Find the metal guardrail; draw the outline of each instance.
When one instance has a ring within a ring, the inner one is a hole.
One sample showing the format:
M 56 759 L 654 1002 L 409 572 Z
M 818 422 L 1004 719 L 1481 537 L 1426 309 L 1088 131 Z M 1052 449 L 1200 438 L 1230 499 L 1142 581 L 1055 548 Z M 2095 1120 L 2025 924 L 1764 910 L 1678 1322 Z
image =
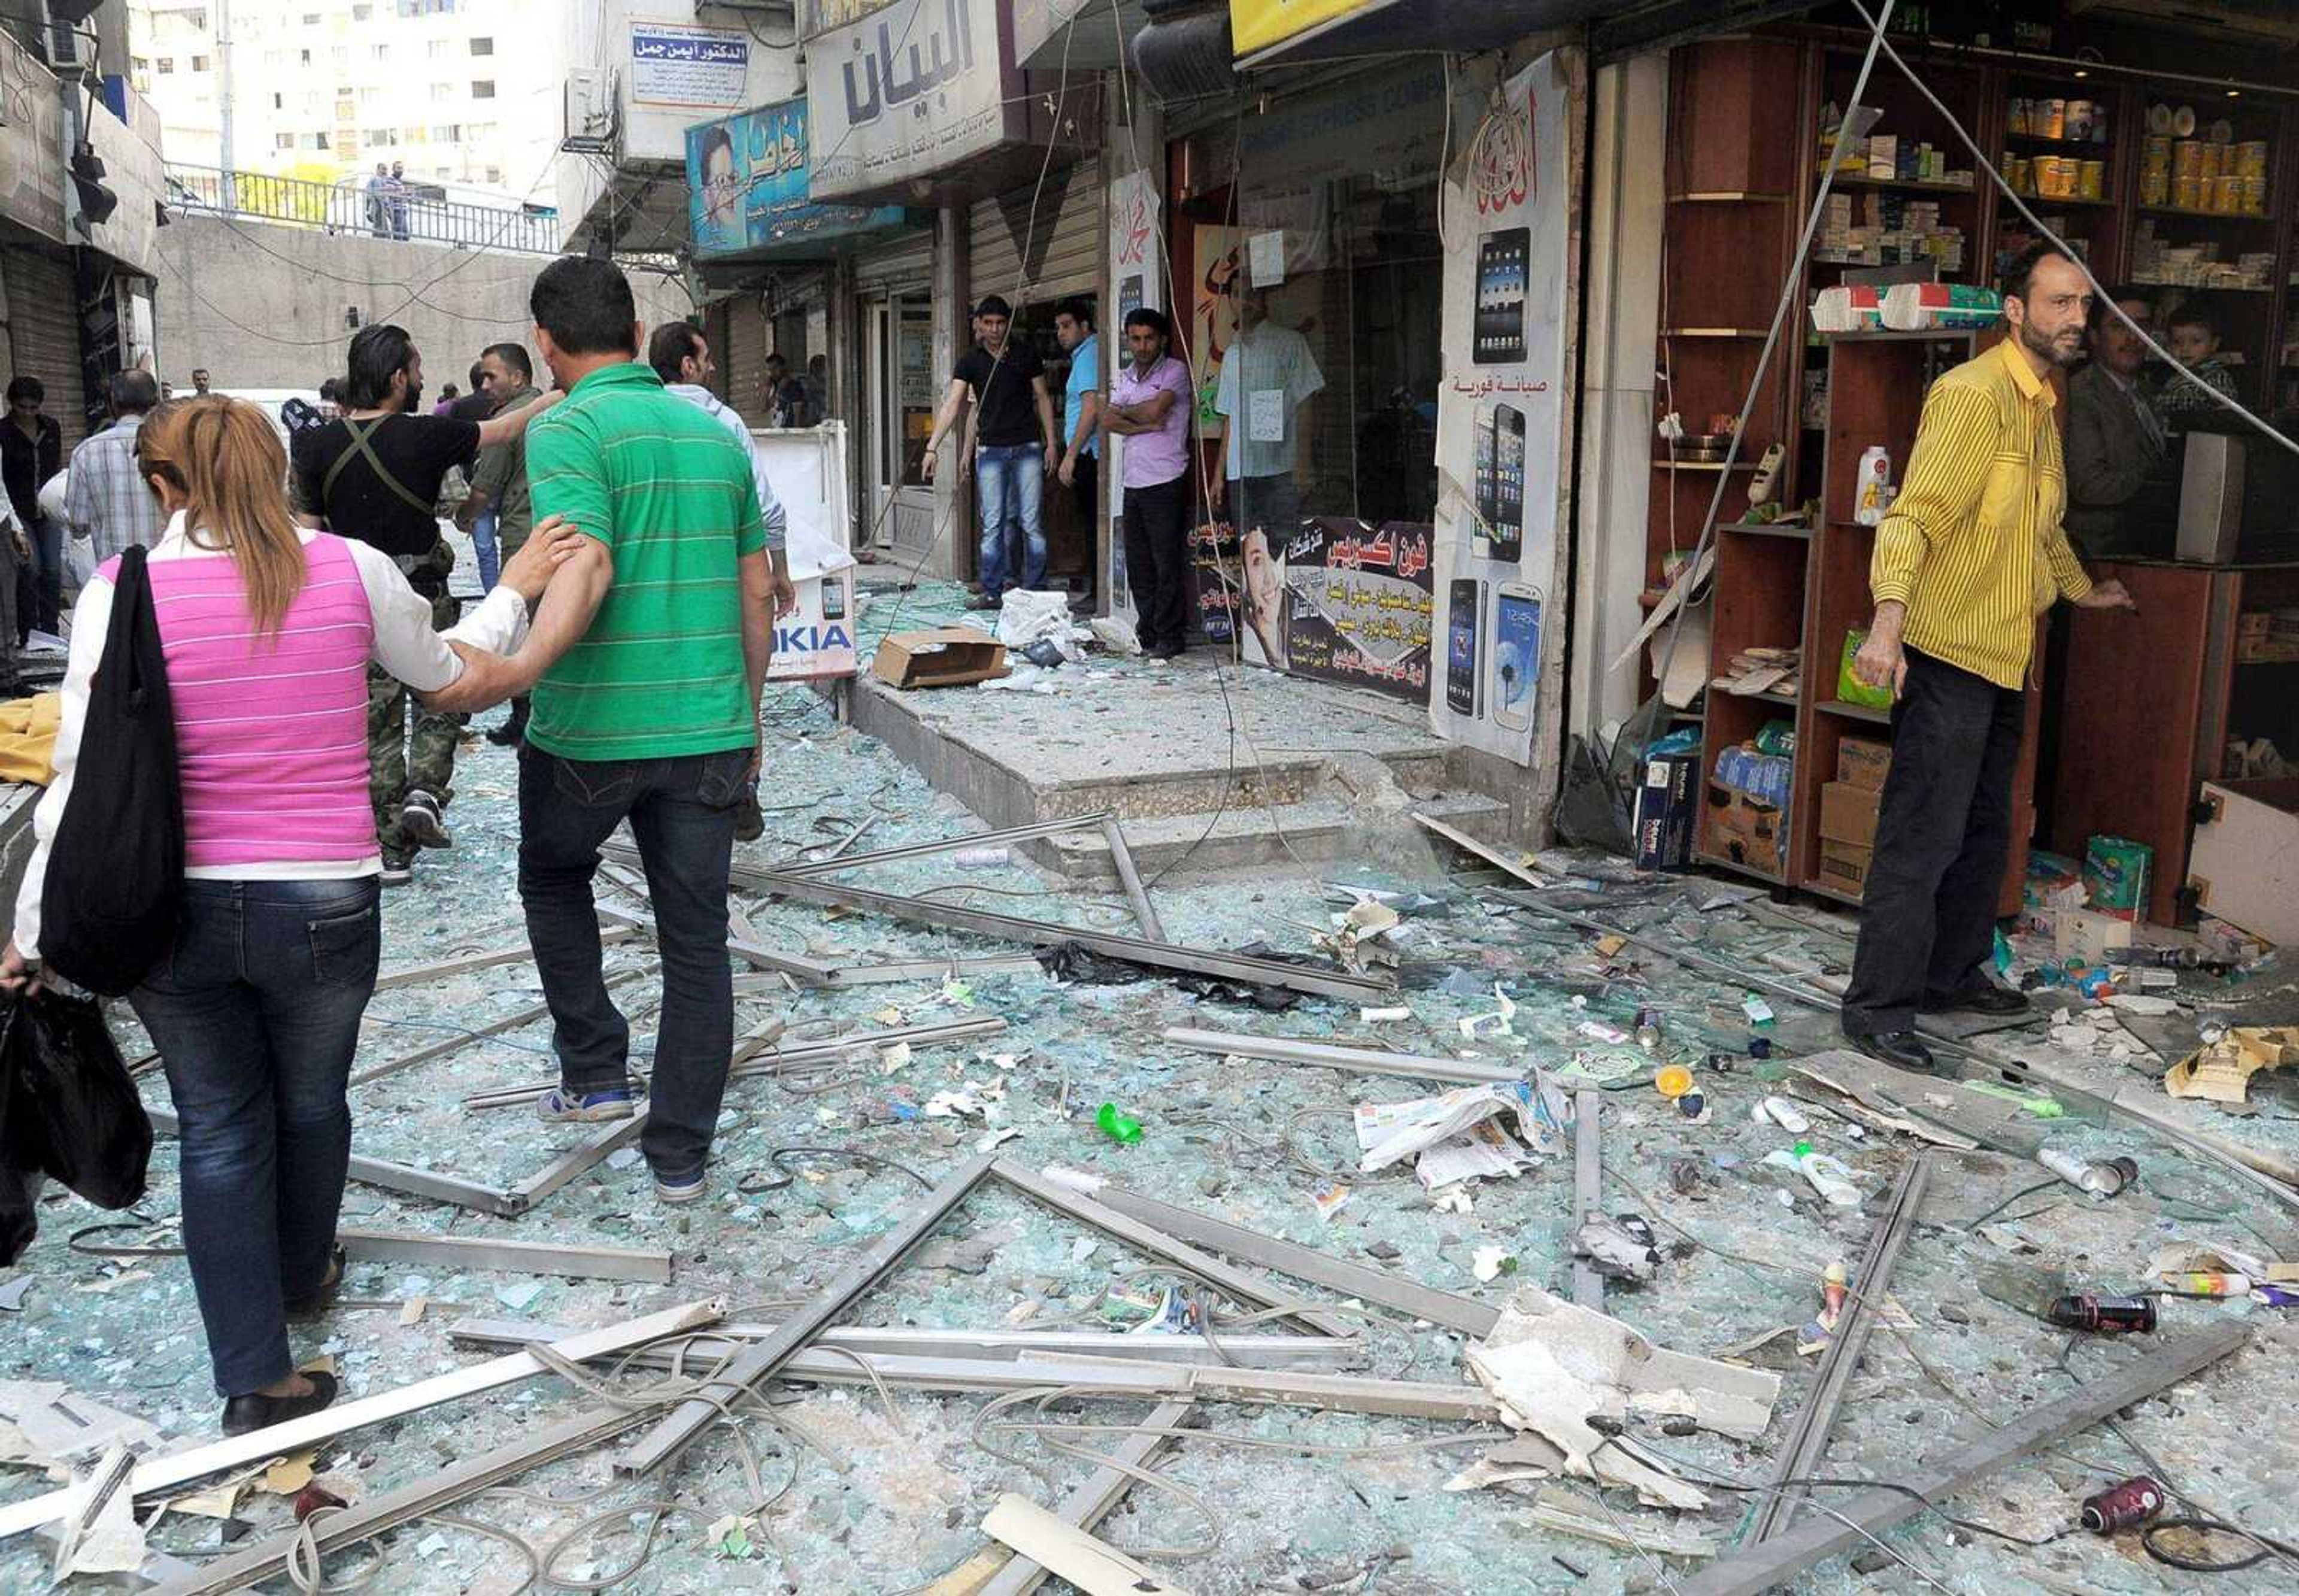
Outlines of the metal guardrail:
M 437 186 L 410 181 L 378 193 L 367 188 L 368 178 L 353 178 L 333 184 L 242 170 L 228 170 L 169 162 L 165 169 L 169 204 L 176 209 L 318 229 L 328 233 L 556 255 L 560 251 L 560 225 L 555 210 L 535 206 L 505 207 L 452 199 Z

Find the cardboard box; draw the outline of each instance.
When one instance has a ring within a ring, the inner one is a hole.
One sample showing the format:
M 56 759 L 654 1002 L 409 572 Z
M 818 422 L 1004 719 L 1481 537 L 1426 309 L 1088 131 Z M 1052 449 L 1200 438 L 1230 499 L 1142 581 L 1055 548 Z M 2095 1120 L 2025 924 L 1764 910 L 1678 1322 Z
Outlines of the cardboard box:
M 874 676 L 898 688 L 947 687 L 970 685 L 1009 675 L 1004 645 L 985 633 L 968 627 L 954 626 L 890 635 L 879 644 L 872 666 Z
M 1872 848 L 1824 837 L 1818 850 L 1817 878 L 1824 885 L 1858 896 L 1864 893 L 1864 884 L 1872 861 Z
M 1838 744 L 1836 781 L 1851 786 L 1880 791 L 1891 762 L 1892 746 L 1888 742 L 1866 738 L 1846 736 Z
M 1785 811 L 1711 783 L 1707 793 L 1706 850 L 1713 854 L 1768 873 L 1785 873 Z
M 775 621 L 775 649 L 768 678 L 773 683 L 852 677 L 859 668 L 851 620 L 855 575 L 851 568 L 796 582 L 797 609 Z
M 1864 849 L 1872 847 L 1878 826 L 1881 795 L 1880 791 L 1838 780 L 1822 785 L 1819 831 L 1821 837 Z
M 1639 869 L 1664 870 L 1687 869 L 1690 862 L 1693 828 L 1697 818 L 1695 799 L 1697 752 L 1656 756 L 1647 760 L 1635 803 L 1635 861 Z
M 2131 921 L 2087 909 L 2071 908 L 2058 913 L 2054 926 L 2054 952 L 2062 964 L 2096 965 L 2109 962 L 2112 952 L 2129 948 L 2134 939 Z
M 2082 874 L 2090 909 L 2130 922 L 2145 918 L 2148 902 L 2154 850 L 2149 844 L 2112 835 L 2094 835 L 2087 840 Z

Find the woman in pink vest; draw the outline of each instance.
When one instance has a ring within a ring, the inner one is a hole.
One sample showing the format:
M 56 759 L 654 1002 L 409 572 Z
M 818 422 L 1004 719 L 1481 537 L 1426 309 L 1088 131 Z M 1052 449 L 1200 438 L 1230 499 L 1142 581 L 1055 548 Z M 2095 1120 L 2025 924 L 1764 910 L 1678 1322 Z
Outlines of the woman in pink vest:
M 522 666 L 499 657 L 520 643 L 563 535 L 540 526 L 492 594 L 450 633 L 433 632 L 430 609 L 386 554 L 339 536 L 296 528 L 283 494 L 286 460 L 271 425 L 255 406 L 215 395 L 155 411 L 138 435 L 137 466 L 170 519 L 147 564 L 175 712 L 187 835 L 186 907 L 176 943 L 129 999 L 159 1051 L 180 1124 L 181 1225 L 228 1434 L 237 1434 L 325 1408 L 336 1392 L 332 1376 L 295 1372 L 286 1322 L 322 1309 L 342 1274 L 335 1239 L 352 1137 L 346 1081 L 379 958 L 378 844 L 367 789 L 365 667 L 371 658 L 447 710 L 481 709 L 515 692 Z M 47 851 L 71 792 L 91 685 L 109 628 L 116 560 L 87 586 L 75 611 L 52 784 L 38 807 L 12 943 L 0 960 L 0 987 L 36 982 Z

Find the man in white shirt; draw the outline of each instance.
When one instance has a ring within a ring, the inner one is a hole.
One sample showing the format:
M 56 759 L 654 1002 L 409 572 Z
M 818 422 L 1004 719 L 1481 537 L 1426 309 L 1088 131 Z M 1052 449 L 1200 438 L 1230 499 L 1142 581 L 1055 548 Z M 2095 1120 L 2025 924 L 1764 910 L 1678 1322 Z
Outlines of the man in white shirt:
M 70 461 L 64 518 L 75 535 L 90 538 L 98 565 L 134 545 L 153 546 L 167 524 L 158 500 L 140 477 L 135 453 L 137 436 L 145 416 L 159 402 L 158 383 L 150 372 L 132 370 L 115 374 L 110 380 L 110 399 L 115 420 L 111 427 L 88 437 L 74 450 Z
M 777 620 L 794 611 L 797 602 L 787 551 L 788 515 L 772 489 L 753 436 L 741 416 L 705 385 L 716 371 L 707 338 L 689 322 L 673 320 L 658 328 L 649 340 L 648 362 L 669 393 L 700 408 L 721 422 L 740 443 L 750 461 L 766 534 L 766 547 L 773 574 L 774 614 Z M 736 831 L 739 841 L 753 841 L 764 833 L 755 780 L 741 802 Z
M 1302 334 L 1268 320 L 1268 290 L 1247 287 L 1240 297 L 1240 330 L 1223 355 L 1214 405 L 1222 420 L 1223 478 L 1215 484 L 1216 503 L 1241 532 L 1261 528 L 1276 538 L 1289 537 L 1299 520 L 1301 495 L 1309 482 L 1309 451 L 1301 408 L 1326 382 Z

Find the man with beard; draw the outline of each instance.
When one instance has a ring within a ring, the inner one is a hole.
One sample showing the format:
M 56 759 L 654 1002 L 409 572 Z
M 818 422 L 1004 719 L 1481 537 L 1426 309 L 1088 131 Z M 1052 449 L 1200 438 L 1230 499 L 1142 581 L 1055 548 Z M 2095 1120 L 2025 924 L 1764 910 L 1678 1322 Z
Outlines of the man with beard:
M 2094 298 L 2083 272 L 2058 248 L 2038 243 L 2010 263 L 2002 287 L 2008 335 L 1999 345 L 1939 377 L 1926 396 L 1904 487 L 1877 533 L 1870 578 L 1875 615 L 1853 666 L 1861 681 L 1895 689 L 1893 758 L 1883 792 L 1854 968 L 1841 1011 L 1844 1035 L 1863 1052 L 1899 1068 L 1931 1072 L 1934 1060 L 1913 1029 L 1917 1012 L 2021 1012 L 2027 1000 L 1984 975 L 2011 831 L 2011 792 L 2025 723 L 2024 691 L 2038 619 L 2060 596 L 2087 609 L 2133 608 L 2120 582 L 2091 583 L 2070 547 L 2061 522 L 2067 495 L 2051 373 L 2079 363 Z
M 351 340 L 341 418 L 295 434 L 291 445 L 291 492 L 301 523 L 371 544 L 394 557 L 416 590 L 431 601 L 438 630 L 452 625 L 458 610 L 446 587 L 454 560 L 435 512 L 446 471 L 472 464 L 480 448 L 514 442 L 559 396 L 545 395 L 480 423 L 421 413 L 422 359 L 404 328 L 381 323 L 361 328 Z M 416 848 L 451 846 L 442 815 L 449 799 L 459 719 L 422 707 L 404 686 L 371 665 L 368 730 L 371 785 L 386 886 L 408 883 Z

